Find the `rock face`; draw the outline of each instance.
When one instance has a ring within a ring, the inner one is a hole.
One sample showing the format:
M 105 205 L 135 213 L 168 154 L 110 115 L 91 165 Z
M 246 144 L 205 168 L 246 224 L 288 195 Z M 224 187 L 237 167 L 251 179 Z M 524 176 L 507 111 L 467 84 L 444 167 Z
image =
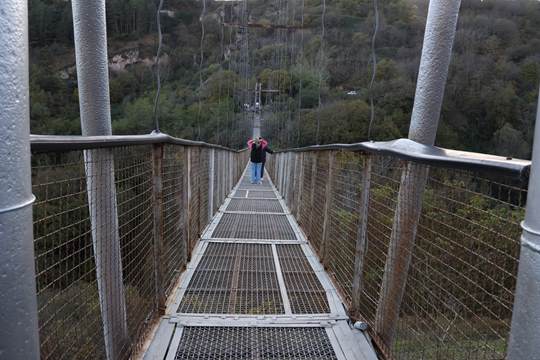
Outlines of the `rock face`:
M 109 57 L 109 68 L 112 73 L 117 73 L 126 72 L 130 65 L 143 64 L 148 67 L 153 67 L 155 64 L 155 57 L 148 57 L 140 58 L 140 51 L 138 47 L 131 48 L 124 49 L 114 54 Z M 58 72 L 58 76 L 62 79 L 67 80 L 76 78 L 76 65 L 74 64 L 63 68 Z M 169 56 L 165 54 L 160 57 L 160 61 L 161 65 L 167 65 L 169 62 Z
M 133 48 L 131 49 L 127 49 L 123 51 L 112 56 L 109 60 L 109 67 L 110 71 L 115 72 L 121 72 L 125 71 L 127 66 L 135 64 L 141 61 L 139 57 L 139 48 Z

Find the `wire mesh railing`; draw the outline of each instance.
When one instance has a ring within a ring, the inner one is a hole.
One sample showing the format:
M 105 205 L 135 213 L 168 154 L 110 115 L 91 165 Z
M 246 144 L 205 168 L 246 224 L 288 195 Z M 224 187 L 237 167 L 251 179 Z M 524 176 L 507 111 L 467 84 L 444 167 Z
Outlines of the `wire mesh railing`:
M 493 157 L 470 153 L 442 152 L 436 148 L 428 155 L 389 143 L 380 145 L 337 146 L 315 147 L 281 152 L 270 158 L 267 167 L 293 213 L 298 217 L 301 227 L 341 294 L 351 316 L 370 325 L 369 331 L 384 357 L 398 359 L 504 359 L 508 341 L 519 258 L 520 226 L 526 201 L 528 162 Z
M 186 265 L 195 242 L 217 208 L 210 209 L 209 199 L 223 200 L 239 178 L 247 161 L 247 153 L 196 143 L 148 138 L 125 137 L 109 139 L 83 139 L 65 143 L 61 137 L 33 143 L 32 170 L 33 191 L 37 199 L 34 206 L 35 257 L 41 354 L 42 359 L 103 359 L 107 356 L 125 360 L 138 351 L 149 330 L 154 326 Z M 210 175 L 215 178 L 214 186 L 210 187 Z M 119 256 L 113 255 L 115 241 Z M 219 161 L 209 161 L 211 154 Z

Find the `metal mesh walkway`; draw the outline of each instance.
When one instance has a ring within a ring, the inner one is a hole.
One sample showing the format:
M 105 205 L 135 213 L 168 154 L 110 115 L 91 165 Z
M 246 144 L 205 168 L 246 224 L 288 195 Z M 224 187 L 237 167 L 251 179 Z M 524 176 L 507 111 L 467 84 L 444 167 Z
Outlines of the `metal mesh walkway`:
M 351 328 L 344 308 L 338 294 L 278 192 L 269 180 L 260 185 L 253 185 L 245 175 L 231 193 L 203 234 L 177 289 L 175 299 L 170 303 L 144 359 L 377 359 L 364 334 Z

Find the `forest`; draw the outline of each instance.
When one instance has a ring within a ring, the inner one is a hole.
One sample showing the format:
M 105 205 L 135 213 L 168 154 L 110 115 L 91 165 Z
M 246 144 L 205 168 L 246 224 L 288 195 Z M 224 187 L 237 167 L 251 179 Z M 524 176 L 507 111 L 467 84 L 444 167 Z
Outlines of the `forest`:
M 322 143 L 386 140 L 407 136 L 415 89 L 427 9 L 427 0 L 391 0 L 379 3 L 376 11 L 371 0 L 218 1 L 165 0 L 161 16 L 163 35 L 163 51 L 160 57 L 162 88 L 159 106 L 160 130 L 174 136 L 205 141 L 241 148 L 251 132 L 253 112 L 245 111 L 253 102 L 255 82 L 263 82 L 263 95 L 263 133 L 277 149 Z M 530 159 L 531 146 L 540 76 L 540 2 L 533 0 L 463 0 L 460 12 L 436 146 Z M 157 1 L 131 0 L 107 0 L 107 17 L 113 133 L 118 134 L 148 134 L 153 128 L 153 104 L 156 93 Z M 31 76 L 31 131 L 36 134 L 80 134 L 71 4 L 63 0 L 30 0 Z M 371 88 L 372 68 L 372 39 L 376 56 L 376 74 Z M 370 135 L 370 96 L 373 100 L 374 116 Z M 378 31 L 374 33 L 376 12 L 379 18 Z

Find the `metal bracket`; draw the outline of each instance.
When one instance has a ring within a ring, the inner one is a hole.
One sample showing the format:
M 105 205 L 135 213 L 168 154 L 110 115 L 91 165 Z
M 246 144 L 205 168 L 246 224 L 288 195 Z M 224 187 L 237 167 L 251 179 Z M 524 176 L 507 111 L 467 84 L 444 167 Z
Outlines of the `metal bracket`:
M 26 207 L 32 205 L 36 200 L 36 198 L 33 194 L 32 197 L 30 199 L 15 205 L 6 208 L 0 209 L 0 215 L 6 213 L 18 210 Z

